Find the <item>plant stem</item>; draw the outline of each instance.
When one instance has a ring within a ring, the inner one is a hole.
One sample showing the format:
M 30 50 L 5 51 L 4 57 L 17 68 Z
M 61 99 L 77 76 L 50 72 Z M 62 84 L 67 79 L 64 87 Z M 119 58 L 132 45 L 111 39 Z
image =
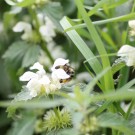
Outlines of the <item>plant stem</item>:
M 135 103 L 135 99 L 134 98 L 131 102 L 131 103 L 126 114 L 125 115 L 125 119 L 128 119 L 132 110 L 133 106 L 134 108 Z
M 28 9 L 28 10 L 30 14 L 35 22 L 35 26 L 34 24 L 37 34 L 38 33 L 39 36 L 41 41 L 41 45 L 40 45 L 43 50 L 45 51 L 51 62 L 53 65 L 54 60 L 46 45 L 45 41 L 42 39 L 42 36 L 39 31 L 40 26 L 37 16 L 35 9 L 29 8 Z

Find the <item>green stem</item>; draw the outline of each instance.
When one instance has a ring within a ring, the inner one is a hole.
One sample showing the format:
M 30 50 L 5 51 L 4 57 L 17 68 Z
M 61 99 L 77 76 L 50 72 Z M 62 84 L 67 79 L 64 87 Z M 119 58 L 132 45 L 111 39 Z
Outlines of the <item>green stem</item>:
M 125 119 L 128 119 L 131 113 L 132 109 L 133 108 L 135 104 L 135 100 L 133 99 L 131 102 L 131 103 L 126 114 L 125 115 Z
M 28 10 L 30 14 L 35 22 L 35 26 L 34 24 L 37 34 L 38 33 L 39 36 L 41 41 L 41 45 L 40 45 L 43 50 L 45 51 L 51 62 L 53 65 L 54 60 L 46 45 L 45 41 L 42 39 L 42 36 L 39 31 L 40 26 L 37 16 L 35 9 L 29 8 L 28 9 Z

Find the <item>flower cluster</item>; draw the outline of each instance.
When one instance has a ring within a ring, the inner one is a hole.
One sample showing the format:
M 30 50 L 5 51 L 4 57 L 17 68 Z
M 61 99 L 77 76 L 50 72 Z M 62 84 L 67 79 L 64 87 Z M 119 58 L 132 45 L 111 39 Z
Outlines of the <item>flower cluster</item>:
M 70 75 L 66 73 L 65 69 L 59 68 L 56 67 L 63 66 L 69 63 L 69 60 L 61 59 L 63 58 L 59 58 L 57 59 L 56 59 L 51 69 L 52 71 L 51 76 L 48 76 L 46 73 L 46 72 L 43 67 L 39 62 L 36 62 L 32 67 L 31 65 L 30 70 L 37 70 L 37 72 L 35 73 L 31 71 L 28 71 L 23 74 L 20 78 L 20 81 L 26 81 L 28 82 L 26 86 L 26 87 L 30 92 L 30 96 L 35 97 L 43 93 L 48 94 L 57 90 L 60 89 L 62 84 L 60 82 L 61 79 L 66 79 L 70 78 Z
M 38 14 L 37 17 L 39 21 L 40 24 L 39 31 L 43 39 L 47 42 L 53 41 L 52 40 L 52 38 L 55 37 L 56 33 L 55 35 L 55 26 L 52 22 L 47 16 L 43 16 L 42 14 Z M 38 35 L 36 35 L 34 30 L 32 28 L 31 24 L 30 24 L 26 22 L 21 21 L 19 22 L 13 27 L 13 31 L 16 32 L 24 32 L 21 37 L 23 39 L 21 40 L 31 41 L 35 41 L 35 38 L 38 38 Z

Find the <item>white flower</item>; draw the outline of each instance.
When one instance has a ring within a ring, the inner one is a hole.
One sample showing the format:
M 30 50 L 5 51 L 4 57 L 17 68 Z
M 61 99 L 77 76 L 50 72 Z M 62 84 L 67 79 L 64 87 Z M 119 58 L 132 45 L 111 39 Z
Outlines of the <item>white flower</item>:
M 135 20 L 130 20 L 128 23 L 129 27 L 135 29 Z
M 135 48 L 129 45 L 123 45 L 120 49 L 117 54 L 118 56 L 122 56 L 121 57 L 125 62 L 127 66 L 135 66 Z
M 33 34 L 32 33 L 32 28 L 30 24 L 25 22 L 19 22 L 13 27 L 13 31 L 16 32 L 23 32 L 24 31 L 23 35 L 20 37 L 24 40 L 28 40 L 31 39 Z
M 26 72 L 20 77 L 20 81 L 28 81 L 27 85 L 26 86 L 30 92 L 30 96 L 35 97 L 39 95 L 39 94 L 45 92 L 43 93 L 47 93 L 51 92 L 49 90 L 49 86 L 50 82 L 51 82 L 49 78 L 45 73 L 44 69 L 41 67 L 43 66 L 38 63 L 36 63 L 31 67 L 29 68 L 32 69 L 37 69 L 39 70 L 35 73 L 30 71 Z
M 51 67 L 52 73 L 52 78 L 56 80 L 66 79 L 70 78 L 70 74 L 69 76 L 64 69 L 60 68 L 55 68 L 58 66 L 64 66 L 64 65 L 69 63 L 69 60 L 66 60 L 62 58 L 57 58 L 59 59 L 56 59 L 52 68 Z
M 131 36 L 134 36 L 135 34 L 135 20 L 132 20 L 128 22 L 129 27 L 131 28 L 130 33 Z
M 19 81 L 24 81 L 28 82 L 26 86 L 26 87 L 30 92 L 30 96 L 35 97 L 39 95 L 40 94 L 44 93 L 49 94 L 51 92 L 53 92 L 60 89 L 62 84 L 60 82 L 61 79 L 66 79 L 70 78 L 70 75 L 67 74 L 65 70 L 61 68 L 55 69 L 55 65 L 56 66 L 64 65 L 68 63 L 69 61 L 70 60 L 65 60 L 61 58 L 58 58 L 54 63 L 53 67 L 54 69 L 52 72 L 51 76 L 49 78 L 47 75 L 43 67 L 43 65 L 42 65 L 38 62 L 36 62 L 32 67 L 31 65 L 30 70 L 37 70 L 37 72 L 36 73 L 29 71 L 25 72 L 19 79 L 21 80 Z
M 56 59 L 54 63 L 52 68 L 50 69 L 53 71 L 55 71 L 57 66 L 64 66 L 64 65 L 69 63 L 69 60 L 66 60 L 62 58 L 57 58 L 59 59 Z
M 17 0 L 17 2 L 23 2 L 23 0 Z
M 45 17 L 45 20 L 46 24 L 45 24 L 41 26 L 40 25 L 39 31 L 41 34 L 43 38 L 46 38 L 44 39 L 48 42 L 52 41 L 52 38 L 56 36 L 55 30 L 55 26 L 52 22 L 48 17 Z
M 58 70 L 54 70 L 52 73 L 52 78 L 57 79 L 67 79 L 71 77 L 62 69 L 56 69 Z
M 54 78 L 52 78 L 51 84 L 49 86 L 50 91 L 53 92 L 61 88 L 61 84 L 59 80 Z

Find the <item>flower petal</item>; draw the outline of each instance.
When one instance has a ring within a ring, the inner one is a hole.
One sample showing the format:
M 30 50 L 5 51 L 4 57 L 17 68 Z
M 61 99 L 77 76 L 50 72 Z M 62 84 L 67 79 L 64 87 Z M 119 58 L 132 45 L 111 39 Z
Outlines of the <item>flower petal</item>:
M 132 20 L 128 21 L 128 23 L 129 27 L 135 29 L 135 20 Z
M 38 78 L 38 75 L 35 73 L 28 71 L 29 72 L 25 72 L 19 79 L 21 81 L 28 81 L 33 78 Z
M 130 54 L 135 52 L 135 48 L 129 45 L 123 45 L 119 50 L 117 54 L 117 56 L 128 56 Z
M 48 76 L 44 75 L 39 81 L 41 84 L 47 85 L 51 82 Z
M 68 61 L 70 60 L 66 60 L 62 58 L 57 58 L 59 59 L 56 59 L 54 63 L 52 68 L 51 69 L 52 71 L 56 70 L 55 67 L 58 66 L 62 66 L 70 62 Z
M 28 31 L 32 31 L 30 30 L 32 29 L 30 24 L 25 22 L 19 22 L 13 27 L 13 31 L 16 32 Z
M 52 73 L 52 78 L 55 79 L 66 79 L 71 77 L 62 69 L 56 69 L 58 70 L 54 70 Z
M 32 67 L 31 65 L 30 70 L 37 69 L 40 71 L 41 70 L 43 70 L 43 65 L 42 65 L 38 62 L 36 62 Z

